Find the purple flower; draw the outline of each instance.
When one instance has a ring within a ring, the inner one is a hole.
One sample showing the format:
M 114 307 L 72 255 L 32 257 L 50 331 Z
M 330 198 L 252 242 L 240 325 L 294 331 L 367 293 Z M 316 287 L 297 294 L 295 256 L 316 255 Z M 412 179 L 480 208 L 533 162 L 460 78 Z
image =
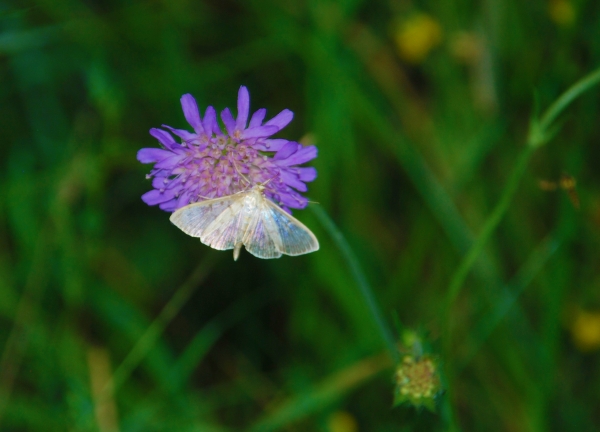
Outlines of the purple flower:
M 309 201 L 298 192 L 307 192 L 306 183 L 316 179 L 316 168 L 298 166 L 317 157 L 316 146 L 305 146 L 293 141 L 269 138 L 285 127 L 293 119 L 293 113 L 286 109 L 264 124 L 266 109 L 260 109 L 253 114 L 248 124 L 249 110 L 249 94 L 246 87 L 241 85 L 238 96 L 237 119 L 227 108 L 221 112 L 221 118 L 227 133 L 222 132 L 217 120 L 215 109 L 209 105 L 202 119 L 195 99 L 189 94 L 182 95 L 181 102 L 185 118 L 194 131 L 182 130 L 163 125 L 169 131 L 153 128 L 149 133 L 158 140 L 163 148 L 142 148 L 136 158 L 143 163 L 155 163 L 147 178 L 152 178 L 152 189 L 141 197 L 149 205 L 158 205 L 163 210 L 172 212 L 191 203 L 232 194 L 250 189 L 254 184 L 266 184 L 265 195 L 290 213 L 290 208 L 303 209 Z M 181 139 L 180 143 L 176 142 L 173 135 Z

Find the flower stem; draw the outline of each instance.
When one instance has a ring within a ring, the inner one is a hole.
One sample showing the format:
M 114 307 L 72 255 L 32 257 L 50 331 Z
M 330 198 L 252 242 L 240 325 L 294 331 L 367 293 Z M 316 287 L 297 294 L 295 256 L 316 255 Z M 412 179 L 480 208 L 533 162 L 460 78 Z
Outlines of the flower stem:
M 557 130 L 557 126 L 551 127 L 559 115 L 579 96 L 600 82 L 600 67 L 577 82 L 564 92 L 546 111 L 540 119 L 533 119 L 530 129 L 527 141 L 528 145 L 534 147 L 538 147 L 544 144 L 551 139 L 553 135 Z
M 385 322 L 383 315 L 374 295 L 373 291 L 354 253 L 346 240 L 340 231 L 322 207 L 318 206 L 311 206 L 311 209 L 320 221 L 325 229 L 331 236 L 341 252 L 344 259 L 349 267 L 361 294 L 365 300 L 371 315 L 376 326 L 395 363 L 399 363 L 399 353 L 393 335 L 391 331 Z
M 572 101 L 592 87 L 600 82 L 600 67 L 577 82 L 562 94 L 546 111 L 539 122 L 541 130 L 548 130 L 553 122 L 555 121 L 558 116 Z
M 471 268 L 482 251 L 488 240 L 499 224 L 507 210 L 518 187 L 520 180 L 524 173 L 535 148 L 528 145 L 522 152 L 504 190 L 500 200 L 486 222 L 481 233 L 467 254 L 454 274 L 448 289 L 446 303 L 448 311 L 458 295 Z
M 470 249 L 453 275 L 446 295 L 445 308 L 442 315 L 442 322 L 446 332 L 443 342 L 443 349 L 447 358 L 451 357 L 450 349 L 452 340 L 451 313 L 453 304 L 460 292 L 468 275 L 470 270 L 483 250 L 485 245 L 496 229 L 509 207 L 520 181 L 535 150 L 550 140 L 558 129 L 555 123 L 557 118 L 573 100 L 600 82 L 600 67 L 580 80 L 564 92 L 544 113 L 540 118 L 533 118 L 527 139 L 527 145 L 523 150 L 505 187 L 500 200 L 487 220 L 480 235 Z M 447 382 L 446 397 L 449 401 L 454 399 L 454 389 L 452 385 L 453 373 L 452 369 L 447 367 L 445 373 Z
M 445 307 L 446 319 L 446 328 L 449 329 L 450 310 L 454 301 L 460 292 L 471 268 L 482 251 L 485 245 L 499 224 L 507 210 L 519 184 L 521 178 L 525 172 L 528 163 L 535 149 L 551 138 L 551 133 L 554 128 L 553 124 L 561 112 L 575 99 L 589 89 L 600 82 L 600 67 L 577 82 L 563 93 L 542 115 L 540 120 L 534 119 L 527 141 L 527 145 L 522 152 L 502 194 L 500 201 L 488 218 L 480 235 L 460 264 L 453 276 L 447 292 Z M 445 343 L 450 344 L 448 336 Z

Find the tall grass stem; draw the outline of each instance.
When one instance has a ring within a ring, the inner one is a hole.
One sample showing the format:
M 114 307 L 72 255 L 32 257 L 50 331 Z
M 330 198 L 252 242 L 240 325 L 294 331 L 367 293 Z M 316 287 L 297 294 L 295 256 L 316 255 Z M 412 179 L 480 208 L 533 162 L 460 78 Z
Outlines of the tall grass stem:
M 368 307 L 371 316 L 378 330 L 394 361 L 399 362 L 399 354 L 393 334 L 385 321 L 372 289 L 354 253 L 346 240 L 340 231 L 325 211 L 319 206 L 311 206 L 311 209 L 320 221 L 325 229 L 330 235 L 339 249 L 350 270 L 353 277 Z
M 140 363 L 154 345 L 166 327 L 177 314 L 198 287 L 210 272 L 215 263 L 214 253 L 200 263 L 191 275 L 178 289 L 170 300 L 164 307 L 158 316 L 149 326 L 123 361 L 116 369 L 111 379 L 104 389 L 103 396 L 107 397 L 118 390 L 128 378 L 132 372 Z
M 534 120 L 528 139 L 528 144 L 523 150 L 505 187 L 499 202 L 487 220 L 481 233 L 462 261 L 452 278 L 447 292 L 446 305 L 446 328 L 449 329 L 450 310 L 454 301 L 459 294 L 474 263 L 483 250 L 485 245 L 499 224 L 508 209 L 530 159 L 535 149 L 548 138 L 554 122 L 562 111 L 576 98 L 600 82 L 600 67 L 580 80 L 564 92 L 545 112 L 539 121 Z
M 600 67 L 577 82 L 567 90 L 549 107 L 541 118 L 539 124 L 541 130 L 546 131 L 550 128 L 552 124 L 567 106 L 582 94 L 600 82 Z

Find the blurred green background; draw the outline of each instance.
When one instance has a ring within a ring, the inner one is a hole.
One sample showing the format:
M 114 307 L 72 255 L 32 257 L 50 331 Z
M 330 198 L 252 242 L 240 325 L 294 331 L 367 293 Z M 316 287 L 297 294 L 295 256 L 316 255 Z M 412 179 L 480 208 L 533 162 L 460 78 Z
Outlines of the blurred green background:
M 287 1 L 251 0 L 1 1 L 0 6 L 0 129 L 2 134 L 0 192 L 0 431 L 449 431 L 592 431 L 600 429 L 600 259 L 599 88 L 591 88 L 569 106 L 555 124 L 562 126 L 548 143 L 528 153 L 529 123 L 574 83 L 600 66 L 600 3 L 593 0 L 475 0 Z M 147 131 L 162 124 L 188 129 L 178 99 L 192 92 L 201 107 L 235 108 L 239 85 L 249 87 L 252 111 L 265 106 L 271 117 L 286 107 L 295 112 L 294 121 L 278 136 L 318 145 L 317 176 L 307 196 L 329 215 L 347 241 L 403 354 L 415 353 L 404 337 L 413 329 L 438 364 L 445 391 L 438 396 L 436 413 L 406 405 L 394 408 L 394 364 L 356 280 L 357 264 L 351 264 L 313 208 L 294 212 L 319 238 L 322 250 L 302 257 L 263 261 L 244 252 L 235 264 L 230 252 L 214 251 L 170 225 L 167 213 L 145 205 L 139 197 L 150 189 L 149 168 L 135 160 L 138 148 L 159 146 Z M 491 235 L 463 280 L 456 272 L 487 223 Z

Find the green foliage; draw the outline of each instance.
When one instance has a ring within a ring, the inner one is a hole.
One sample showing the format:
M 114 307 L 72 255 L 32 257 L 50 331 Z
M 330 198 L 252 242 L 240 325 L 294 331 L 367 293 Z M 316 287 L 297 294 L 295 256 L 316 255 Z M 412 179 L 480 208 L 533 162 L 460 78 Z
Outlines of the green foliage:
M 600 423 L 600 323 L 600 178 L 595 164 L 599 157 L 600 5 L 590 0 L 552 0 L 548 2 L 333 1 L 205 0 L 103 2 L 28 0 L 0 2 L 0 128 L 2 132 L 0 189 L 0 429 L 14 431 L 330 431 L 536 431 L 597 430 Z M 243 252 L 238 262 L 187 237 L 168 222 L 168 214 L 143 203 L 139 197 L 149 189 L 148 168 L 135 160 L 137 149 L 158 145 L 147 130 L 165 124 L 187 129 L 178 99 L 191 92 L 201 106 L 234 107 L 239 85 L 249 86 L 252 109 L 266 107 L 271 115 L 289 107 L 296 117 L 280 136 L 318 145 L 318 179 L 308 187 L 312 210 L 293 213 L 318 236 L 322 250 L 302 257 L 261 260 Z M 399 355 L 410 350 L 394 325 L 395 316 L 405 330 L 427 335 L 428 355 L 436 359 L 442 390 L 436 397 L 436 413 L 393 404 Z M 544 191 L 538 181 L 557 182 L 565 172 L 577 180 L 576 189 Z

